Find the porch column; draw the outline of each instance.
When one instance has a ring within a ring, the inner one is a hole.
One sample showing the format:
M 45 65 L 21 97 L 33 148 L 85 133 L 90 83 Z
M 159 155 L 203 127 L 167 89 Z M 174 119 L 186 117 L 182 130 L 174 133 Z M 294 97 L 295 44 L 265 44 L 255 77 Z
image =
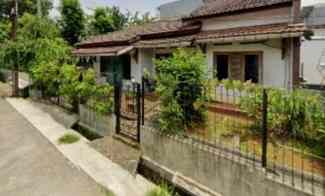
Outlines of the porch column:
M 94 66 L 94 69 L 96 74 L 96 78 L 99 79 L 100 79 L 101 75 L 100 68 L 100 56 L 97 56 L 95 57 L 96 59 L 93 66 Z
M 303 22 L 303 20 L 301 16 L 301 0 L 293 0 L 292 11 L 292 22 L 295 23 Z
M 293 87 L 297 87 L 300 83 L 300 48 L 301 42 L 300 37 L 296 37 L 292 39 L 293 50 L 292 51 L 293 60 L 292 65 L 292 83 Z

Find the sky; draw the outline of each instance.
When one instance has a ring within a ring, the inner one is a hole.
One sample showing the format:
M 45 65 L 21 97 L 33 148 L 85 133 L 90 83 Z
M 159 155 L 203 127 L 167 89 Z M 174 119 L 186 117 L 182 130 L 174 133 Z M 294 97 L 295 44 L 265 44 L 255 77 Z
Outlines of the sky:
M 174 1 L 176 0 L 80 0 L 83 7 L 87 13 L 91 13 L 91 9 L 92 11 L 95 7 L 102 6 L 111 6 L 115 5 L 119 7 L 124 11 L 129 10 L 132 12 L 140 11 L 141 13 L 150 12 L 152 13 L 152 15 L 156 15 L 157 13 L 156 9 L 159 5 L 170 2 Z M 325 0 L 302 0 L 302 4 L 303 6 L 310 5 L 318 3 L 325 3 Z M 55 9 L 54 9 L 51 14 L 53 16 L 57 16 L 58 14 L 57 10 Z M 58 5 L 60 0 L 53 0 L 54 2 L 54 7 L 56 8 Z
M 91 13 L 91 9 L 92 11 L 95 7 L 102 6 L 112 6 L 114 5 L 119 7 L 124 11 L 129 10 L 132 12 L 140 11 L 141 13 L 150 12 L 152 13 L 152 15 L 156 15 L 157 13 L 156 9 L 159 5 L 170 2 L 175 1 L 173 0 L 80 0 L 81 3 L 84 9 L 87 13 Z M 54 7 L 58 6 L 60 0 L 53 0 L 54 2 Z M 57 11 L 53 10 L 51 15 L 56 16 L 57 15 Z

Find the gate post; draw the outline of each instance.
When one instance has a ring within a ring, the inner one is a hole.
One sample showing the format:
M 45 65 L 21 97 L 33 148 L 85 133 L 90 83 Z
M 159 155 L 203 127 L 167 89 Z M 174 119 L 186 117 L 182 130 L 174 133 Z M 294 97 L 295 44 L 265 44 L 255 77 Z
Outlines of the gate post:
M 138 83 L 136 83 L 136 99 L 137 105 L 136 103 L 137 107 L 137 141 L 140 142 L 140 138 L 141 122 L 141 91 L 140 84 Z
M 120 114 L 121 104 L 121 84 L 120 86 L 119 82 L 115 82 L 114 91 L 114 103 L 115 109 L 114 107 L 116 118 L 116 125 L 115 130 L 116 128 L 116 134 L 119 134 L 120 132 L 120 119 L 121 115 L 120 117 L 121 112 Z
M 144 117 L 145 113 L 145 110 L 144 105 L 145 107 L 144 103 L 145 105 L 145 84 L 144 77 L 142 77 L 142 82 L 141 86 L 142 84 L 141 93 L 142 102 L 141 107 L 141 115 L 142 125 L 144 125 L 145 115 Z
M 268 97 L 266 89 L 263 88 L 263 94 L 262 111 L 262 167 L 266 168 L 267 166 L 267 152 L 268 134 L 267 117 L 268 107 L 267 109 L 268 101 Z

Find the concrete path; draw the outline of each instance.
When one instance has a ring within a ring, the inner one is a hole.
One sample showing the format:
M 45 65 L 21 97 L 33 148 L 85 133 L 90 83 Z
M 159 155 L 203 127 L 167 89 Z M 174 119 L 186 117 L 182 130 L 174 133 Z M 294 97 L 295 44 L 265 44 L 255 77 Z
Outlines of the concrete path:
M 7 99 L 9 103 L 46 137 L 57 149 L 76 166 L 80 168 L 98 183 L 107 188 L 119 196 L 144 196 L 147 192 L 153 188 L 153 185 L 139 175 L 133 176 L 128 172 L 89 146 L 88 142 L 84 139 L 74 144 L 68 145 L 59 145 L 57 141 L 64 134 L 72 131 L 66 129 L 51 118 L 51 116 L 32 105 L 33 104 L 27 100 L 19 99 Z
M 0 98 L 0 187 L 0 195 L 7 196 L 71 196 L 75 195 L 82 196 L 105 196 L 104 192 L 100 186 L 82 171 L 75 167 L 66 159 L 62 155 L 47 139 L 40 134 L 38 130 L 34 127 L 24 118 L 5 100 Z

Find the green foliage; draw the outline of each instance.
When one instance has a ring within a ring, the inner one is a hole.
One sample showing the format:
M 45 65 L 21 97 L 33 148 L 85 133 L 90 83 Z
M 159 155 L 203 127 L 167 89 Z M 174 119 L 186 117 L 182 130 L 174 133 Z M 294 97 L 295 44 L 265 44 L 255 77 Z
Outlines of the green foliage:
M 19 14 L 17 15 L 21 16 L 27 13 L 35 15 L 37 14 L 37 0 L 18 0 L 18 4 L 19 8 L 18 10 Z M 1 0 L 0 3 L 0 21 L 3 20 L 7 20 L 9 19 L 11 10 L 13 6 L 13 1 L 11 0 Z M 53 5 L 52 0 L 41 0 L 42 15 L 44 16 L 48 16 L 49 15 L 49 11 L 53 8 Z
M 34 81 L 34 85 L 41 89 L 42 89 L 44 95 L 47 96 L 57 96 L 58 94 L 60 82 L 60 66 L 52 62 L 47 62 L 45 61 L 40 63 L 36 66 L 34 66 L 31 73 Z
M 135 12 L 133 15 L 131 12 L 128 12 L 127 15 L 128 20 L 128 24 L 129 26 L 136 25 L 140 25 L 152 22 L 156 20 L 156 18 L 151 16 L 150 13 L 150 12 L 145 13 L 141 15 L 139 12 Z
M 30 39 L 32 40 L 44 38 L 57 38 L 60 36 L 60 32 L 55 22 L 47 17 L 43 17 L 41 18 L 34 15 L 28 14 L 24 14 L 19 20 L 19 25 L 18 32 L 19 36 L 20 36 L 26 39 Z
M 72 144 L 78 142 L 80 139 L 81 138 L 77 135 L 69 133 L 68 133 L 66 134 L 65 134 L 61 137 L 60 137 L 58 141 L 60 145 L 61 144 Z
M 70 45 L 74 45 L 75 43 L 79 42 L 84 32 L 85 26 L 85 20 L 84 13 L 81 7 L 79 0 L 61 0 L 61 8 L 60 6 L 61 16 L 60 23 L 61 29 L 61 33 L 64 38 Z
M 104 84 L 102 85 L 97 85 L 95 89 L 94 93 L 90 98 L 87 103 L 88 107 L 89 107 L 99 114 L 100 115 L 104 115 L 113 112 L 114 101 L 113 98 L 113 90 L 114 90 L 113 86 L 112 86 L 108 84 Z
M 166 184 L 163 184 L 158 187 L 157 187 L 151 191 L 150 191 L 145 195 L 148 196 L 178 196 L 178 195 L 174 190 L 174 189 Z
M 53 21 L 45 17 L 41 18 L 29 14 L 25 14 L 19 21 L 20 28 L 18 32 L 16 41 L 5 40 L 0 50 L 0 66 L 11 68 L 15 65 L 18 65 L 20 70 L 29 71 L 33 67 L 39 64 L 44 64 L 44 62 L 52 62 L 56 63 L 71 60 L 70 53 L 70 48 L 59 36 L 59 32 L 57 27 Z
M 304 139 L 321 140 L 323 137 L 325 125 L 325 110 L 320 101 L 321 99 L 320 95 L 310 93 L 301 89 L 290 91 L 279 89 L 267 89 L 268 97 L 268 128 L 274 133 L 281 136 L 293 136 Z M 257 120 L 257 122 L 261 122 L 262 114 L 261 110 L 263 97 L 261 87 L 255 86 L 251 84 L 246 84 L 245 87 L 247 94 L 241 98 L 241 108 L 246 111 L 249 115 Z
M 94 12 L 94 14 L 92 18 L 90 23 L 92 30 L 94 34 L 102 34 L 106 33 L 120 30 L 124 28 L 127 23 L 128 19 L 120 10 L 119 8 L 114 6 L 115 7 L 97 7 Z
M 8 39 L 9 39 L 10 25 L 8 22 L 0 22 L 0 46 L 1 44 L 1 43 Z
M 205 122 L 205 116 L 207 96 L 204 93 L 204 83 L 206 74 L 207 66 L 205 62 L 205 58 L 201 51 L 192 49 L 177 49 L 170 58 L 155 61 L 157 72 L 157 91 L 161 97 L 161 111 L 159 119 L 160 127 L 164 131 L 183 131 L 189 128 L 192 128 Z

